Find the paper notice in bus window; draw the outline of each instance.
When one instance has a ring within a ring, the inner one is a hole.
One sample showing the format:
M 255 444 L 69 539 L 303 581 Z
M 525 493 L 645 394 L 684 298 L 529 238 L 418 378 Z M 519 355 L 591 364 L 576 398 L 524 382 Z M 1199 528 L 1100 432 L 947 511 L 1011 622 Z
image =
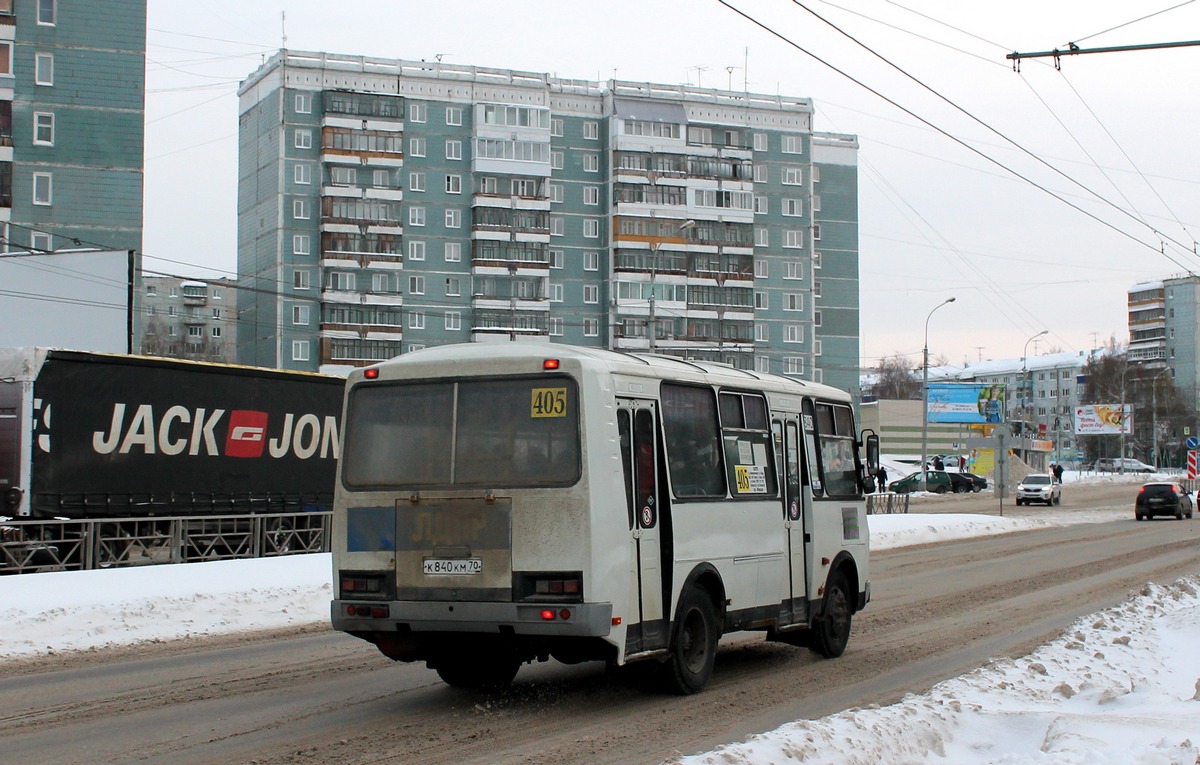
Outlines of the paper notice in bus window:
M 739 439 L 738 444 L 739 457 L 738 461 L 744 465 L 751 465 L 755 463 L 753 455 L 752 446 L 751 442 Z
M 855 507 L 841 507 L 842 513 L 843 541 L 856 541 L 861 539 L 861 535 L 858 512 Z
M 533 388 L 531 396 L 530 418 L 565 417 L 567 412 L 567 388 Z
M 736 487 L 739 494 L 750 493 L 767 493 L 766 471 L 764 466 L 746 465 L 736 465 L 735 470 Z

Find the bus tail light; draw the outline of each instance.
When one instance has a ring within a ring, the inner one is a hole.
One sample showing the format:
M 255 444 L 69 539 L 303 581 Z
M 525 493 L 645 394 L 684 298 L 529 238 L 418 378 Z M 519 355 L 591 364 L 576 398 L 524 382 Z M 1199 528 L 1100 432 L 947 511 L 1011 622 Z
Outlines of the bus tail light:
M 581 571 L 539 571 L 535 572 L 514 572 L 513 582 L 515 599 L 519 601 L 540 603 L 578 603 L 583 601 L 583 575 Z
M 351 617 L 388 618 L 389 614 L 388 606 L 382 605 L 354 604 L 350 604 L 346 606 L 346 614 Z
M 581 584 L 578 578 L 567 578 L 565 579 L 537 579 L 535 586 L 535 592 L 540 595 L 577 595 L 581 593 Z
M 543 620 L 550 621 L 554 620 L 556 617 L 555 611 L 552 609 L 543 609 L 541 612 L 541 617 Z

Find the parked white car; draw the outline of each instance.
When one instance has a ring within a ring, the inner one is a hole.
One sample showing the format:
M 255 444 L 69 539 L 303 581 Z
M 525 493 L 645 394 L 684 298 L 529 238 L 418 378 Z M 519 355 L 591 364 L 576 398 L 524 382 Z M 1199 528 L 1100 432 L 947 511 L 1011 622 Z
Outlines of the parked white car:
M 1028 474 L 1017 486 L 1015 494 L 1017 505 L 1024 505 L 1036 502 L 1042 502 L 1049 506 L 1059 504 L 1061 500 L 1061 484 L 1055 481 L 1050 474 L 1035 474 Z

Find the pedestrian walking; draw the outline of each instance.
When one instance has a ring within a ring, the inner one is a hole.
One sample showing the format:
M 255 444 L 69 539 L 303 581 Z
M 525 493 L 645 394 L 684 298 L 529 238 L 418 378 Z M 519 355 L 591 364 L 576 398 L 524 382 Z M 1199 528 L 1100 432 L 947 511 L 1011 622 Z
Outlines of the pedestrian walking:
M 877 468 L 875 476 L 878 488 L 878 492 L 883 492 L 887 491 L 887 473 L 885 468 L 881 465 Z

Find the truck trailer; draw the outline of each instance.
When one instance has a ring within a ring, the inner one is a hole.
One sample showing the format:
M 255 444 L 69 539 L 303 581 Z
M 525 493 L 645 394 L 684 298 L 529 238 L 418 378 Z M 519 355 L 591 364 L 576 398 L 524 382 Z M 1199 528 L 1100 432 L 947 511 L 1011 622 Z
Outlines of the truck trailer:
M 339 446 L 339 421 L 344 380 L 333 376 L 161 358 L 35 348 L 0 349 L 0 516 L 16 519 L 156 518 L 331 510 Z

